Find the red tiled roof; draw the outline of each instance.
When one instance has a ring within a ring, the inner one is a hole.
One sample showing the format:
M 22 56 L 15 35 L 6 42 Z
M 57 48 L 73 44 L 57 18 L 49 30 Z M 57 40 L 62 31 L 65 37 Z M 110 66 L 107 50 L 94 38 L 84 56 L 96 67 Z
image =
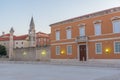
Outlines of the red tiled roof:
M 16 36 L 14 35 L 13 39 L 16 40 L 25 40 L 28 36 L 28 34 L 24 35 Z M 49 34 L 48 34 L 41 32 L 37 32 L 36 35 L 37 39 L 39 37 L 46 38 L 44 37 L 49 38 Z M 0 41 L 8 41 L 10 36 L 10 34 L 5 34 L 1 36 L 0 37 Z
M 9 37 L 5 38 L 0 38 L 0 41 L 8 41 L 9 39 Z
M 9 32 L 8 34 L 4 34 L 3 36 L 10 36 Z
M 5 34 L 0 36 L 0 41 L 8 41 L 9 39 L 10 34 L 8 33 L 9 34 Z
M 40 37 L 45 37 L 49 38 L 49 34 L 48 34 L 41 32 L 37 32 L 36 34 L 37 38 Z
M 14 36 L 13 39 L 16 40 L 24 40 L 29 36 L 27 35 L 22 35 L 20 36 Z M 0 36 L 0 41 L 8 41 L 9 39 L 10 34 L 5 34 L 4 36 Z M 6 38 L 6 36 L 7 36 L 7 37 Z
M 9 34 L 5 34 L 0 36 L 1 38 L 4 37 L 9 37 L 11 35 Z
M 15 35 L 14 40 L 24 40 L 29 36 L 27 35 L 22 35 L 20 36 L 16 36 Z

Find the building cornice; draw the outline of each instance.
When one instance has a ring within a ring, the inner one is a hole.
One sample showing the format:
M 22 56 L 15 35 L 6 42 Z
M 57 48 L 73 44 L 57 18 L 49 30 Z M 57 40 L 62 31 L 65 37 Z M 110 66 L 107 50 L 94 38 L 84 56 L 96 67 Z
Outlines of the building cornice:
M 105 15 L 113 13 L 120 12 L 120 7 L 116 7 L 114 8 L 113 8 L 101 11 L 89 14 L 77 17 L 70 19 L 59 22 L 49 25 L 52 26 L 50 27 L 57 26 L 69 23 L 74 22 L 75 22 L 87 19 L 96 17 Z

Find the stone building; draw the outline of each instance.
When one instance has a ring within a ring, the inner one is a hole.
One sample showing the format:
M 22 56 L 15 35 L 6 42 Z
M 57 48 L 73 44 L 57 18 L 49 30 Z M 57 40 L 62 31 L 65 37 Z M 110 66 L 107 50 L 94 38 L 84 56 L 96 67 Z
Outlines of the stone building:
M 10 33 L 6 34 L 3 31 L 3 33 L 0 37 L 0 44 L 5 46 L 6 47 L 9 58 L 9 59 L 20 60 L 38 60 L 39 58 L 37 56 L 38 54 L 42 54 L 42 51 L 46 51 L 46 53 L 48 52 L 49 54 L 49 49 L 50 41 L 49 34 L 48 34 L 41 32 L 37 32 L 36 34 L 35 27 L 34 21 L 32 16 L 29 27 L 28 34 L 26 34 L 18 36 L 14 35 L 14 29 L 12 28 L 10 29 Z M 25 57 L 23 56 L 28 55 Z M 37 57 L 34 57 L 32 56 L 36 56 Z M 32 50 L 34 51 L 31 51 Z M 39 50 L 39 53 L 38 52 Z M 47 57 L 47 54 L 46 55 Z M 45 59 L 45 56 L 44 57 Z

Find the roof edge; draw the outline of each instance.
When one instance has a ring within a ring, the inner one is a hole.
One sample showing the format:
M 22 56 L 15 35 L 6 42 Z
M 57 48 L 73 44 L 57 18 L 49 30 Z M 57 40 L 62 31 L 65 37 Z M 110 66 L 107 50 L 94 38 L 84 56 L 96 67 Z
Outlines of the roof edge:
M 82 20 L 95 17 L 103 15 L 112 13 L 120 11 L 120 7 L 113 7 L 115 8 L 111 8 L 100 11 L 95 12 L 88 14 L 77 17 L 76 17 L 69 19 L 58 22 L 48 25 L 51 27 L 58 25 L 67 24 L 65 23 L 72 22 Z

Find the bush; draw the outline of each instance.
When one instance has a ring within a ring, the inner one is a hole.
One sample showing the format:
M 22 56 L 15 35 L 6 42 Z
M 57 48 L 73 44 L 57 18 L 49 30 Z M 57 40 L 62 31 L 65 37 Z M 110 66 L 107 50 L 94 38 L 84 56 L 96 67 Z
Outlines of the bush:
M 7 54 L 6 47 L 1 45 L 0 46 L 0 56 L 6 56 Z

